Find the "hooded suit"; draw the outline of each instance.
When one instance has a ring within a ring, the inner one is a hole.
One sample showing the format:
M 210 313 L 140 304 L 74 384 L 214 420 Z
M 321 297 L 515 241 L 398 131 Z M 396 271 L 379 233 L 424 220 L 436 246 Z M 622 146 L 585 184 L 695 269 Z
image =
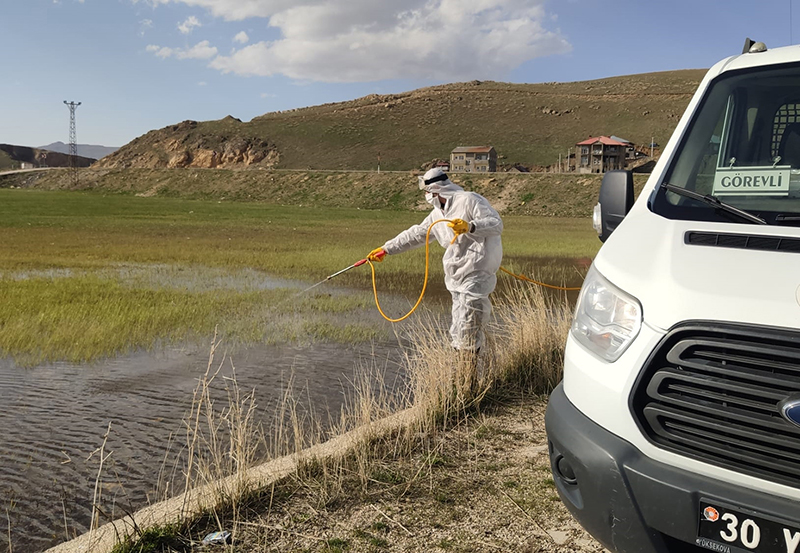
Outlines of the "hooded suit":
M 412 226 L 384 244 L 383 248 L 389 256 L 425 245 L 425 239 L 429 225 L 440 219 L 461 219 L 469 223 L 470 231 L 461 235 L 452 243 L 454 231 L 443 223 L 435 225 L 431 232 L 431 241 L 436 240 L 446 250 L 443 259 L 445 284 L 452 297 L 452 320 L 450 331 L 452 347 L 461 350 L 476 351 L 482 347 L 485 341 L 483 329 L 491 314 L 491 304 L 488 297 L 496 285 L 496 274 L 502 261 L 502 249 L 501 236 L 503 224 L 498 214 L 488 201 L 479 194 L 465 191 L 459 186 L 453 183 L 439 170 L 434 169 L 426 173 L 426 177 L 433 172 L 437 171 L 446 178 L 425 186 L 426 197 L 433 206 L 433 210 L 420 224 Z M 430 197 L 435 193 L 446 201 L 443 207 L 437 198 Z

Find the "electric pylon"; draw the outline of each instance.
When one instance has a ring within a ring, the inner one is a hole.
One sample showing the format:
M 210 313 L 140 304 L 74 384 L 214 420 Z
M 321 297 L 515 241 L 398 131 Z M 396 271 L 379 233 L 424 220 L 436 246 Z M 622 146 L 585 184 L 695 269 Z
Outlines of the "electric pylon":
M 64 101 L 70 111 L 69 149 L 69 167 L 71 180 L 73 185 L 78 185 L 77 151 L 76 125 L 75 118 L 75 113 L 76 109 L 82 102 L 70 102 Z

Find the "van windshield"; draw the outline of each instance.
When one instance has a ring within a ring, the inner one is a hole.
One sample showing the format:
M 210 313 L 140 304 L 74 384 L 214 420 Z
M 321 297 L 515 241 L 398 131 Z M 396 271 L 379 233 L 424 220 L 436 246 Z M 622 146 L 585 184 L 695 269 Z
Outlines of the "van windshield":
M 665 179 L 654 195 L 650 206 L 653 211 L 668 218 L 728 222 L 738 224 L 752 222 L 731 210 L 719 208 L 721 203 L 753 215 L 775 225 L 800 225 L 800 64 L 775 66 L 766 69 L 739 71 L 720 76 L 713 82 L 701 103 L 666 173 Z

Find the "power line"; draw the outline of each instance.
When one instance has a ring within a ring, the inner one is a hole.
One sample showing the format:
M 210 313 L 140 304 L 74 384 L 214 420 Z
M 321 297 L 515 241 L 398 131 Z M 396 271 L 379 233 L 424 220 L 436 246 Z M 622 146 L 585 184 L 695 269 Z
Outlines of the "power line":
M 82 102 L 70 102 L 64 101 L 64 104 L 67 105 L 70 111 L 69 147 L 69 167 L 71 180 L 73 185 L 78 185 L 77 148 L 76 128 L 75 113 L 76 109 Z

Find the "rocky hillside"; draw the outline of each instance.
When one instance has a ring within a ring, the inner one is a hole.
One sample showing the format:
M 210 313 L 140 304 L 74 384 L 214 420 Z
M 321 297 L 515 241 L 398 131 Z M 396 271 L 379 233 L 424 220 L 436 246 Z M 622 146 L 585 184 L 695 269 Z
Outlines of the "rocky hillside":
M 158 130 L 152 131 L 136 139 L 121 149 L 105 157 L 94 165 L 98 168 L 214 168 L 256 167 L 271 168 L 277 164 L 279 157 L 277 149 L 264 138 L 255 135 L 238 119 L 229 116 L 219 121 L 200 123 L 193 121 L 187 121 Z
M 533 167 L 555 165 L 577 142 L 589 136 L 615 135 L 639 144 L 666 143 L 705 71 L 685 70 L 567 83 L 519 84 L 477 81 L 436 86 L 393 95 L 371 95 L 357 100 L 265 114 L 246 123 L 230 116 L 218 121 L 184 122 L 145 134 L 94 165 L 99 168 L 164 168 L 171 167 L 371 170 L 379 164 L 383 170 L 416 170 L 435 158 L 449 159 L 449 152 L 456 146 L 492 144 L 498 152 L 501 164 Z

